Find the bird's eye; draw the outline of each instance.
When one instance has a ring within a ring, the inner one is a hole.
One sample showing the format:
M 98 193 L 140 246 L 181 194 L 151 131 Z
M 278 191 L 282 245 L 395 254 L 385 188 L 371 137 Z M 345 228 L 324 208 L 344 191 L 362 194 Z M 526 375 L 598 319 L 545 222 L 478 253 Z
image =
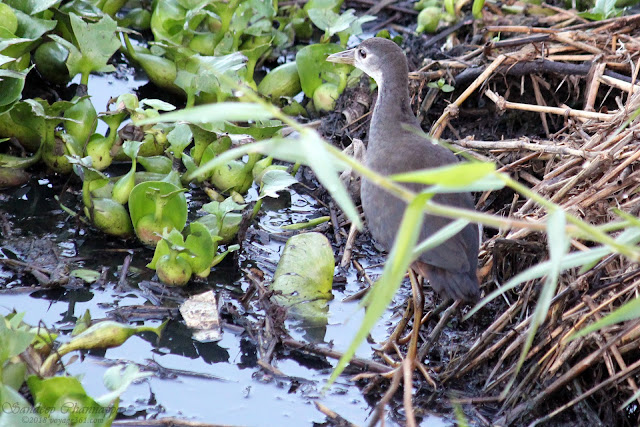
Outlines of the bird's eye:
M 366 58 L 366 51 L 362 48 L 358 50 L 359 54 L 363 59 Z

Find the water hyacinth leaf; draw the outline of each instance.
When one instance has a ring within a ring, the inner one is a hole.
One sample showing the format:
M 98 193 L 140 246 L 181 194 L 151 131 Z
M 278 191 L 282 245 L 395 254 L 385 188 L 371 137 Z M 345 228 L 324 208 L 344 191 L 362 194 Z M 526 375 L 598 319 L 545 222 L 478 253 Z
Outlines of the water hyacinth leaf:
M 241 158 L 245 155 L 251 153 L 263 153 L 277 151 L 278 144 L 284 144 L 295 145 L 295 141 L 282 138 L 273 138 L 271 139 L 230 149 L 216 156 L 212 160 L 204 161 L 204 155 L 203 160 L 198 168 L 194 171 L 186 175 L 185 179 L 190 180 L 201 177 L 207 176 L 213 170 L 218 167 L 225 165 L 233 160 Z M 283 160 L 294 162 L 305 159 L 305 156 L 295 150 L 291 146 L 291 150 L 287 150 L 287 154 L 291 154 L 291 157 L 283 156 L 287 158 L 278 157 Z M 292 161 L 292 157 L 298 160 Z M 273 157 L 277 157 L 275 154 Z
M 4 364 L 1 379 L 1 383 L 15 390 L 19 390 L 24 382 L 27 371 L 26 363 L 22 362 L 11 362 Z M 4 402 L 0 395 L 0 401 Z
M 153 156 L 145 157 L 139 156 L 136 161 L 143 166 L 147 172 L 152 172 L 162 174 L 167 174 L 171 172 L 172 168 L 172 160 L 165 156 Z
M 17 59 L 13 57 L 7 56 L 0 54 L 0 66 L 7 64 L 11 62 L 16 62 L 17 60 Z
M 47 408 L 57 409 L 56 404 L 63 393 L 74 395 L 86 395 L 84 388 L 80 382 L 76 377 L 57 377 L 42 379 L 34 375 L 28 378 L 27 382 L 31 393 L 34 399 L 35 405 Z
M 122 204 L 110 198 L 91 198 L 89 207 L 85 207 L 85 213 L 91 220 L 96 227 L 105 233 L 119 237 L 126 238 L 132 235 L 134 230 L 128 213 Z M 108 189 L 105 185 L 103 188 Z
M 444 187 L 464 187 L 495 172 L 495 164 L 487 162 L 468 162 L 444 166 L 436 168 L 427 169 L 392 175 L 390 178 L 398 182 L 410 182 L 431 185 L 437 184 Z
M 126 140 L 123 145 L 123 152 L 132 159 L 130 170 L 123 176 L 118 179 L 114 185 L 112 192 L 112 199 L 123 205 L 128 202 L 130 193 L 135 186 L 135 176 L 137 164 L 136 159 L 142 143 L 141 141 L 136 141 Z
M 189 255 L 185 254 L 181 254 L 178 256 L 184 256 L 191 266 L 194 273 L 201 277 L 207 277 L 210 271 L 211 265 L 217 249 L 217 243 L 213 240 L 209 231 L 206 226 L 198 222 L 192 222 L 189 227 L 189 233 L 186 238 L 184 246 L 190 253 Z
M 15 9 L 19 10 L 29 15 L 34 15 L 46 10 L 60 2 L 57 0 L 4 0 L 4 4 L 5 3 L 9 5 Z
M 173 130 L 172 130 L 167 134 L 167 138 L 170 144 L 170 149 L 172 153 L 176 158 L 180 159 L 182 154 L 184 150 L 191 142 L 193 135 L 189 126 L 184 123 L 180 123 L 175 126 Z
M 33 340 L 35 334 L 25 330 L 14 327 L 4 318 L 0 317 L 0 365 L 4 364 L 9 359 L 18 355 L 27 349 Z
M 26 77 L 30 69 L 23 72 L 10 70 L 0 69 L 0 111 L 5 111 L 16 102 L 20 100 L 22 92 L 23 91 Z
M 16 33 L 17 38 L 10 40 L 5 40 L 11 44 L 10 48 L 4 49 L 0 48 L 0 51 L 15 58 L 18 58 L 34 49 L 42 40 L 42 36 L 56 27 L 57 22 L 53 20 L 43 19 L 30 16 L 18 10 L 14 10 L 18 23 L 18 27 Z
M 296 55 L 296 62 L 300 79 L 300 83 L 303 91 L 307 97 L 312 98 L 316 89 L 326 82 L 336 84 L 340 93 L 344 90 L 348 75 L 352 68 L 350 65 L 333 63 L 326 61 L 327 56 L 344 50 L 343 47 L 337 44 L 315 44 L 303 47 Z
M 151 262 L 147 266 L 147 267 L 155 270 L 157 262 L 161 256 L 170 254 L 170 245 L 178 247 L 185 247 L 184 238 L 181 232 L 177 231 L 176 229 L 172 229 L 167 231 L 162 234 L 162 239 L 158 243 L 155 249 L 153 257 Z
M 36 411 L 30 404 L 16 389 L 4 384 L 0 384 L 0 400 L 5 407 L 9 407 L 13 410 L 6 410 L 0 411 L 0 425 L 5 426 L 17 426 L 23 424 L 25 413 L 32 413 Z
M 221 219 L 228 213 L 234 211 L 239 211 L 243 209 L 248 205 L 236 203 L 230 196 L 221 202 L 213 201 L 203 205 L 203 210 L 211 214 L 215 215 Z
M 275 101 L 281 97 L 292 97 L 298 94 L 302 89 L 296 61 L 283 64 L 271 70 L 262 80 L 258 86 L 258 93 L 263 96 L 268 97 Z
M 95 399 L 97 403 L 103 406 L 110 406 L 115 400 L 115 399 L 122 395 L 133 382 L 152 376 L 153 372 L 141 372 L 136 364 L 131 363 L 126 365 L 118 365 L 110 367 L 104 374 L 103 378 L 103 382 L 106 388 L 112 391 Z
M 159 99 L 150 98 L 146 98 L 139 101 L 139 106 L 142 107 L 147 106 L 157 111 L 172 111 L 177 110 L 175 106 L 169 103 Z M 120 99 L 123 98 L 122 100 L 129 109 L 135 105 L 136 98 L 130 94 L 123 94 L 118 100 L 120 103 Z
M 213 201 L 204 205 L 202 209 L 210 214 L 198 219 L 197 222 L 201 223 L 207 228 L 215 242 L 228 243 L 233 240 L 238 231 L 243 218 L 241 211 L 248 205 L 244 204 L 239 204 L 229 197 L 222 202 Z
M 364 15 L 356 18 L 354 9 L 349 9 L 340 15 L 329 8 L 313 8 L 308 10 L 308 15 L 312 22 L 319 28 L 325 32 L 325 39 L 327 40 L 335 34 L 345 32 L 349 35 L 359 35 L 362 31 L 361 25 L 376 19 L 374 16 Z
M 128 206 L 135 232 L 144 244 L 154 246 L 160 239 L 159 235 L 165 228 L 169 230 L 176 228 L 179 232 L 184 228 L 187 218 L 187 202 L 182 189 L 172 183 L 164 181 L 147 181 L 136 185 L 130 193 Z
M 50 35 L 51 38 L 65 46 L 69 51 L 69 55 L 67 59 L 67 66 L 71 75 L 82 74 L 81 84 L 87 84 L 90 72 L 108 72 L 116 70 L 112 65 L 106 63 L 121 45 L 119 40 L 116 34 L 117 24 L 113 19 L 106 15 L 96 23 L 85 23 L 82 18 L 74 13 L 70 13 L 69 16 L 74 35 L 78 42 L 78 47 L 61 37 L 54 35 Z
M 347 29 L 352 21 L 356 19 L 353 8 L 340 15 L 329 9 L 321 9 L 315 8 L 308 11 L 308 15 L 311 20 L 316 26 L 327 34 L 327 38 L 337 33 Z
M 259 120 L 265 120 L 273 118 L 273 113 L 266 108 L 262 104 L 243 102 L 220 102 L 220 103 L 201 105 L 160 115 L 161 116 L 141 120 L 136 123 L 139 126 L 164 122 L 174 122 L 183 121 L 191 123 L 201 123 L 231 121 L 238 121 L 243 122 Z
M 547 225 L 547 236 L 550 256 L 549 265 L 546 275 L 546 279 L 542 288 L 531 319 L 529 330 L 513 375 L 506 389 L 510 389 L 515 380 L 517 375 L 525 361 L 528 352 L 531 347 L 537 331 L 546 319 L 552 300 L 555 295 L 560 274 L 563 270 L 562 266 L 562 262 L 568 251 L 570 242 L 568 237 L 565 233 L 566 221 L 566 217 L 564 211 L 560 209 L 556 209 L 549 214 Z
M 138 155 L 138 153 L 140 149 L 140 146 L 144 143 L 141 141 L 136 141 L 128 140 L 124 142 L 123 147 L 123 152 L 130 158 L 135 162 L 135 160 Z
M 427 194 L 417 194 L 407 206 L 402 219 L 397 235 L 381 276 L 368 293 L 364 302 L 367 308 L 361 325 L 359 329 L 333 371 L 326 387 L 333 383 L 346 367 L 358 348 L 387 308 L 400 285 L 412 260 L 411 256 L 414 250 L 419 233 L 415 231 L 420 229 L 424 218 L 423 207 L 433 195 Z
M 270 289 L 279 293 L 272 297 L 273 301 L 280 305 L 290 308 L 290 312 L 299 317 L 316 322 L 326 322 L 328 306 L 327 301 L 332 297 L 331 293 L 335 266 L 333 251 L 328 240 L 323 234 L 311 232 L 296 235 L 288 239 L 281 256 Z
M 232 88 L 225 84 L 220 77 L 224 75 L 237 81 L 237 71 L 241 69 L 245 66 L 247 59 L 241 52 L 235 52 L 227 55 L 215 56 L 209 56 L 193 55 L 189 56 L 185 71 L 194 73 L 193 82 L 184 82 L 192 86 L 198 91 L 216 95 L 219 102 L 232 93 Z
M 87 309 L 82 316 L 78 318 L 74 327 L 71 333 L 71 336 L 76 336 L 80 334 L 86 330 L 91 326 L 92 320 L 91 314 L 89 309 Z
M 283 190 L 298 182 L 291 174 L 285 171 L 275 169 L 277 170 L 270 170 L 265 173 L 262 178 L 262 187 L 260 191 L 259 199 L 266 197 L 270 197 L 275 198 L 279 197 L 278 192 Z
M 100 272 L 95 270 L 87 269 L 75 269 L 70 272 L 70 276 L 78 278 L 82 280 L 87 283 L 93 283 L 100 278 Z
M 143 325 L 139 326 L 133 326 L 113 321 L 103 321 L 93 325 L 82 333 L 73 338 L 68 342 L 62 345 L 46 359 L 41 368 L 41 373 L 49 373 L 60 357 L 72 351 L 79 350 L 101 349 L 117 347 L 121 345 L 133 335 L 143 332 L 154 332 L 159 338 L 168 321 L 156 327 Z

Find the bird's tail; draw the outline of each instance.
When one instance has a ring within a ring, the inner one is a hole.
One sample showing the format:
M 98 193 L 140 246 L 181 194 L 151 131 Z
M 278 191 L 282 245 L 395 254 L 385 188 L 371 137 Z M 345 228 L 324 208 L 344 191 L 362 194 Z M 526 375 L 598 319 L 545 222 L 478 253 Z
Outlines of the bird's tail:
M 412 264 L 413 269 L 424 278 L 428 280 L 431 285 L 437 293 L 444 297 L 463 300 L 469 302 L 474 302 L 478 300 L 480 296 L 480 292 L 478 282 L 475 271 L 460 273 L 453 272 L 424 263 L 420 261 L 417 261 Z

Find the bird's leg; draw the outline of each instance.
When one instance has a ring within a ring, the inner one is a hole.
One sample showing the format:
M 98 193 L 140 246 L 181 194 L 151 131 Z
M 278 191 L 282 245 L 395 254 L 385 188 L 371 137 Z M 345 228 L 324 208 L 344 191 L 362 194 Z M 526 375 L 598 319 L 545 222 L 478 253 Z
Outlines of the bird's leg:
M 402 339 L 401 335 L 404 331 L 413 312 L 415 304 L 412 303 L 413 299 L 408 302 L 406 309 L 397 325 L 392 333 L 386 341 L 382 342 L 379 351 L 384 352 L 388 352 L 393 349 L 393 344 L 398 342 Z
M 402 376 L 402 370 L 396 368 L 393 373 L 390 386 L 378 403 L 369 424 L 368 425 L 372 427 L 377 425 L 378 421 L 382 420 L 383 425 L 384 423 L 384 410 L 385 406 L 389 403 L 397 390 L 400 384 L 400 380 Z
M 421 323 L 423 325 L 430 321 L 433 318 L 438 318 L 438 316 L 450 306 L 452 301 L 451 299 L 447 298 L 447 299 L 437 306 L 432 310 L 426 313 L 424 317 L 422 318 Z
M 453 314 L 457 309 L 461 303 L 461 300 L 456 300 L 450 307 L 445 310 L 439 321 L 429 336 L 426 342 L 422 345 L 418 354 L 418 360 L 422 361 L 425 358 L 431 347 L 437 340 L 440 334 Z
M 414 272 L 410 269 L 409 273 L 412 291 L 414 319 L 410 342 L 409 343 L 406 356 L 402 362 L 404 385 L 404 395 L 403 401 L 406 419 L 408 426 L 416 426 L 412 402 L 412 394 L 413 388 L 412 386 L 413 374 L 416 365 L 420 365 L 420 361 L 416 359 L 418 341 L 423 309 L 424 297 L 421 287 Z

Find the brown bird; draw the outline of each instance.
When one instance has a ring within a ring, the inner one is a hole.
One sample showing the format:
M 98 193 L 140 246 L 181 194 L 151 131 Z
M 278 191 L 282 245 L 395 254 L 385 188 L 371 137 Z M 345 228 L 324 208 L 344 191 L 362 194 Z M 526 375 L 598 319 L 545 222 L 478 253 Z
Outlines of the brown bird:
M 438 167 L 458 162 L 456 156 L 448 149 L 437 144 L 421 131 L 420 124 L 411 110 L 408 86 L 408 66 L 406 56 L 400 47 L 390 40 L 379 38 L 371 38 L 363 42 L 356 48 L 330 55 L 328 61 L 353 65 L 372 77 L 378 85 L 378 95 L 370 125 L 368 146 L 364 164 L 381 175 L 390 175 L 416 170 Z M 480 292 L 476 275 L 479 244 L 479 233 L 477 224 L 469 224 L 461 231 L 437 247 L 425 252 L 412 264 L 412 268 L 429 281 L 432 287 L 443 296 L 469 301 L 477 300 Z M 406 207 L 405 202 L 364 179 L 361 186 L 361 201 L 368 227 L 373 238 L 388 251 L 392 246 Z M 440 204 L 467 209 L 475 209 L 471 193 L 446 193 L 435 195 L 432 200 Z M 426 214 L 419 239 L 424 240 L 450 223 L 451 219 Z M 416 192 L 422 191 L 426 186 L 419 184 L 406 184 L 406 188 Z

